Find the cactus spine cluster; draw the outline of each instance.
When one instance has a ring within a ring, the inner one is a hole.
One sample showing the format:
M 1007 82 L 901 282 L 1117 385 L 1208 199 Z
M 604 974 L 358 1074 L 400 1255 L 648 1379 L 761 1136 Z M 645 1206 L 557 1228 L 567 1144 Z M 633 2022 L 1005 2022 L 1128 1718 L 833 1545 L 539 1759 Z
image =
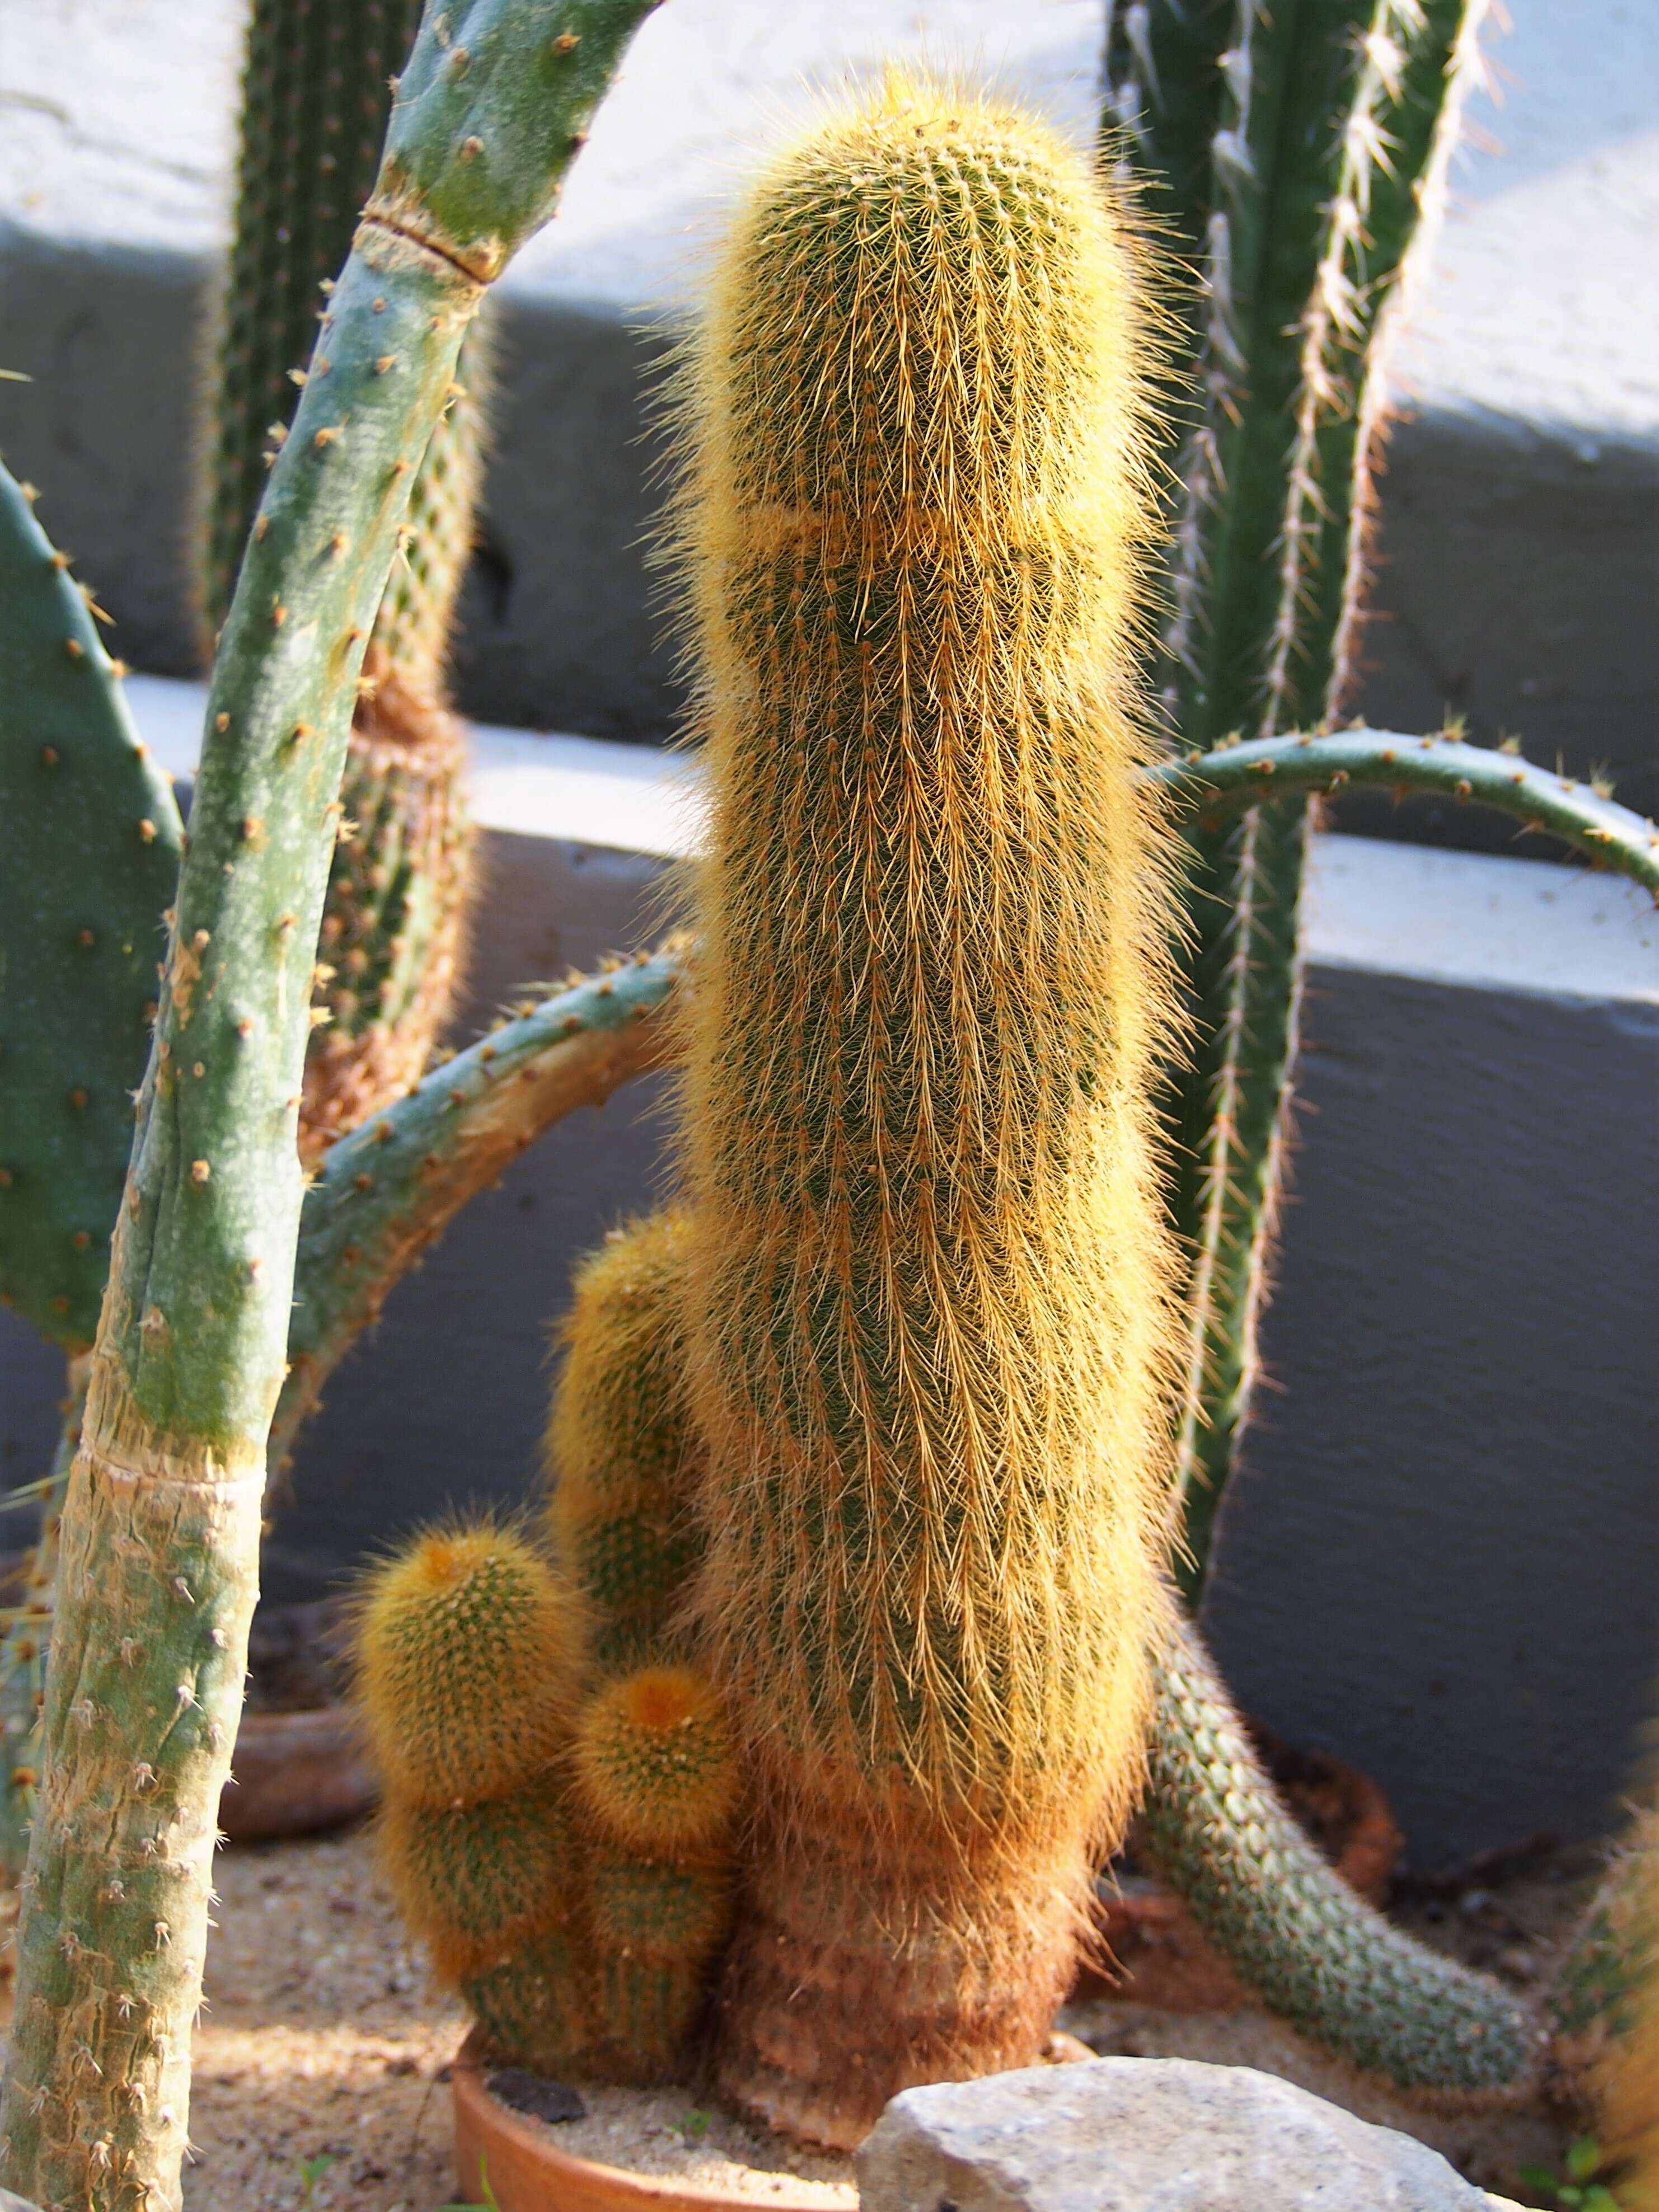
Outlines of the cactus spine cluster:
M 1344 0 L 1317 11 L 1242 0 L 1112 0 L 1106 49 L 1108 149 L 1146 185 L 1150 207 L 1200 275 L 1188 307 L 1195 404 L 1170 411 L 1165 451 L 1178 479 L 1164 620 L 1153 665 L 1179 749 L 1202 753 L 1225 739 L 1318 728 L 1336 712 L 1349 679 L 1370 507 L 1370 471 L 1382 411 L 1382 345 L 1409 247 L 1439 196 L 1486 0 Z M 1214 1520 L 1248 1413 L 1284 1150 L 1301 991 L 1296 930 L 1308 826 L 1303 808 L 1283 805 L 1192 830 L 1186 980 L 1194 1036 L 1190 1064 L 1172 1083 L 1175 1231 L 1189 1259 L 1188 1376 L 1178 1438 L 1186 1540 L 1177 1569 L 1189 1602 L 1200 1592 Z
M 301 1143 L 307 1159 L 417 1079 L 451 1004 L 465 930 L 470 836 L 462 798 L 465 741 L 444 697 L 444 672 L 455 601 L 471 550 L 480 467 L 484 351 L 477 326 L 416 478 L 398 556 L 367 654 L 341 795 L 347 832 L 335 859 L 321 935 L 316 1033 L 308 1054 Z M 374 182 L 396 74 L 408 55 L 422 12 L 416 0 L 258 0 L 250 13 L 244 80 L 236 216 L 210 397 L 211 425 L 204 489 L 204 592 L 210 622 L 223 619 L 275 442 L 285 437 L 330 289 Z
M 720 1996 L 718 2078 L 732 2100 L 801 2135 L 855 2142 L 897 2088 L 1031 2061 L 1068 1980 L 1091 1846 L 1115 1835 L 1138 1788 L 1164 1516 L 1170 1273 L 1153 1176 L 1150 1071 L 1168 1011 L 1163 829 L 1135 771 L 1130 628 L 1149 504 L 1140 431 L 1147 322 L 1133 227 L 1077 157 L 1036 126 L 974 95 L 901 78 L 775 158 L 734 222 L 683 402 L 692 446 L 679 520 L 700 653 L 712 813 L 683 1107 L 691 1395 L 709 1455 L 697 1620 L 756 1796 L 755 1828 Z

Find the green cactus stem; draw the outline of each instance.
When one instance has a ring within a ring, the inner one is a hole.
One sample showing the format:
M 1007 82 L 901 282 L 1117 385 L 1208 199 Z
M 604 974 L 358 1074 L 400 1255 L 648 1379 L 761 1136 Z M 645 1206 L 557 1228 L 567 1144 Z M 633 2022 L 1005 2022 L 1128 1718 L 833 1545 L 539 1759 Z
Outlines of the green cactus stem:
M 14 2028 L 0 2112 L 0 2183 L 46 2204 L 97 2212 L 176 2212 L 187 2123 L 191 2033 L 200 1995 L 217 1801 L 229 1767 L 254 1598 L 267 1432 L 283 1368 L 302 1182 L 295 1144 L 316 943 L 337 822 L 338 784 L 364 647 L 385 587 L 414 475 L 453 380 L 460 341 L 483 289 L 551 209 L 591 112 L 647 7 L 641 0 L 453 0 L 424 25 L 392 115 L 381 179 L 323 324 L 328 372 L 313 371 L 273 471 L 220 645 L 156 1033 L 96 1344 L 83 1437 L 64 1516 L 42 1790 L 23 1888 Z
M 1404 2090 L 1518 2101 L 1534 2085 L 1540 2032 L 1521 2003 L 1498 1985 L 1395 1931 L 1336 1875 L 1279 1802 L 1196 1631 L 1177 1624 L 1159 1665 L 1145 1827 L 1149 1850 L 1218 1952 L 1271 2009 L 1322 2045 Z
M 1601 2149 L 1603 2172 L 1623 2212 L 1659 2212 L 1659 1817 L 1650 1784 L 1626 1832 L 1620 1837 L 1597 1895 L 1561 1962 L 1550 1993 L 1551 2069 L 1547 2087 L 1553 2102 L 1594 2134 Z
M 301 1124 L 306 1158 L 418 1078 L 451 1003 L 464 931 L 471 837 L 463 801 L 465 741 L 444 701 L 444 672 L 455 600 L 472 548 L 481 458 L 486 356 L 476 326 L 416 479 L 397 560 L 372 635 L 340 798 L 357 834 L 337 854 L 324 920 L 317 1001 L 331 1018 L 311 1040 Z M 253 0 L 243 78 L 235 222 L 207 408 L 211 419 L 202 474 L 204 598 L 210 623 L 222 621 L 271 453 L 286 431 L 312 356 L 319 315 L 375 179 L 396 73 L 409 53 L 421 12 L 417 0 Z
M 1206 824 L 1214 824 L 1237 808 L 1337 792 L 1347 786 L 1387 789 L 1398 794 L 1430 793 L 1500 811 L 1526 829 L 1550 834 L 1596 866 L 1626 876 L 1659 899 L 1659 829 L 1598 790 L 1528 763 L 1509 750 L 1474 747 L 1451 732 L 1413 738 L 1358 726 L 1340 732 L 1251 741 L 1162 764 L 1153 771 Z
M 1118 1 L 1109 15 L 1107 116 L 1115 147 L 1202 276 L 1195 295 L 1197 410 L 1172 409 L 1179 494 L 1158 679 L 1177 744 L 1199 751 L 1239 731 L 1264 736 L 1327 720 L 1347 681 L 1370 503 L 1370 470 L 1382 412 L 1379 337 L 1420 218 L 1439 196 L 1485 0 L 1344 0 L 1321 10 L 1255 0 Z M 1178 1437 L 1187 1539 L 1178 1571 L 1189 1604 L 1200 1595 L 1213 1522 L 1248 1412 L 1283 1152 L 1301 991 L 1296 932 L 1307 828 L 1298 809 L 1192 830 L 1187 963 L 1195 1050 L 1171 1085 L 1175 1227 L 1191 1258 L 1188 1381 Z
M 432 1071 L 415 1089 L 330 1147 L 307 1191 L 301 1217 L 287 1375 L 272 1425 L 270 1456 L 278 1465 L 339 1361 L 362 1331 L 374 1324 L 386 1294 L 471 1197 L 492 1184 L 525 1147 L 570 1110 L 602 1103 L 619 1085 L 665 1061 L 673 1043 L 665 1009 L 682 974 L 682 955 L 671 948 L 572 984 Z
M 166 934 L 162 917 L 175 890 L 183 832 L 169 785 L 139 740 L 88 600 L 33 514 L 32 493 L 0 468 L 0 811 L 9 853 L 0 878 L 0 1296 L 70 1352 L 87 1347 L 95 1334 L 132 1125 L 132 1096 L 143 1075 Z

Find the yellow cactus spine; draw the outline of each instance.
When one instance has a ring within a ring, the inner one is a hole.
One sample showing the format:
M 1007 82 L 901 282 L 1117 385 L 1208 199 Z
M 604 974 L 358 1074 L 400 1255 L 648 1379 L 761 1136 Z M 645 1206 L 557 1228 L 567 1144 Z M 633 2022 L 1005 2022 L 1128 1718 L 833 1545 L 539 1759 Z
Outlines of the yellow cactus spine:
M 567 1354 L 549 1425 L 547 1449 L 552 1487 L 548 1512 L 552 1547 L 588 1601 L 588 1662 L 604 1668 L 644 1659 L 665 1633 L 702 1547 L 691 1499 L 703 1455 L 692 1431 L 684 1391 L 684 1348 L 675 1290 L 686 1239 L 684 1216 L 669 1211 L 619 1230 L 577 1270 L 572 1308 L 562 1332 Z
M 897 77 L 775 159 L 735 220 L 679 407 L 690 452 L 678 526 L 700 664 L 713 815 L 683 1107 L 690 1392 L 710 1456 L 697 1618 L 757 1800 L 757 1827 L 721 1996 L 719 2079 L 735 2100 L 794 2132 L 855 2142 L 898 2087 L 1033 2060 L 1068 1978 L 1091 1844 L 1115 1834 L 1139 1787 L 1164 1517 L 1171 1266 L 1159 1224 L 1149 1079 L 1170 1007 L 1164 827 L 1133 769 L 1142 751 L 1127 672 L 1149 505 L 1142 446 L 1148 315 L 1132 220 L 1079 157 L 1027 118 L 971 94 Z
M 445 1807 L 500 1796 L 548 1769 L 566 1739 L 575 1700 L 580 1632 L 574 1601 L 547 1562 L 514 1530 L 483 1520 L 424 1531 L 374 1573 L 362 1596 L 357 1639 L 358 1686 L 373 1747 L 388 1791 L 414 1803 Z
M 639 1667 L 602 1688 L 588 1703 L 577 1721 L 574 1761 L 578 1786 L 588 1811 L 619 1841 L 645 1853 L 675 1853 L 702 1849 L 722 1838 L 737 1803 L 738 1782 L 729 1736 L 717 1699 L 698 1670 L 684 1664 Z
M 702 1547 L 692 1503 L 705 1459 L 685 1405 L 678 1287 L 687 1235 L 684 1216 L 669 1212 L 618 1231 L 577 1273 L 574 1304 L 563 1331 L 567 1353 L 549 1427 L 550 1535 L 559 1561 L 584 1594 L 586 1630 L 582 1663 L 588 1691 L 575 1725 L 571 1750 L 601 2046 L 593 2063 L 611 2075 L 646 2081 L 683 2076 L 731 1917 L 731 1827 L 739 1785 L 726 1726 L 705 1677 L 688 1662 L 678 1622 L 685 1583 Z

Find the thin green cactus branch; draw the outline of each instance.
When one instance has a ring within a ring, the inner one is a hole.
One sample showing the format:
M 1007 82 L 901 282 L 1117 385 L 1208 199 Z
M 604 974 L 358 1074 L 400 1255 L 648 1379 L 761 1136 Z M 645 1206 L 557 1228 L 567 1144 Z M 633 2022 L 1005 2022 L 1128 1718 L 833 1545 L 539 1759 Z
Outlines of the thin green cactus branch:
M 1202 269 L 1194 296 L 1196 407 L 1171 413 L 1185 429 L 1157 678 L 1180 748 L 1202 750 L 1238 730 L 1264 735 L 1327 720 L 1346 683 L 1370 505 L 1370 455 L 1380 419 L 1379 339 L 1413 236 L 1447 161 L 1485 0 L 1342 0 L 1333 5 L 1157 0 L 1112 9 L 1107 49 L 1107 118 L 1119 157 L 1146 179 L 1148 201 Z M 1174 1224 L 1190 1255 L 1188 1379 L 1179 1426 L 1179 1477 L 1188 1524 L 1181 1582 L 1189 1603 L 1200 1596 L 1212 1525 L 1247 1413 L 1256 1363 L 1255 1337 L 1279 1184 L 1301 992 L 1296 931 L 1307 835 L 1299 811 L 1191 828 L 1188 981 L 1195 1038 L 1191 1064 L 1170 1082 Z M 1206 174 L 1196 137 L 1211 123 Z
M 1322 2045 L 1405 2089 L 1518 2100 L 1534 2082 L 1542 2033 L 1524 2007 L 1501 1986 L 1423 1947 L 1393 1928 L 1338 1877 L 1279 1802 L 1196 1631 L 1178 1623 L 1159 1661 L 1144 1830 L 1153 1857 L 1222 1955 L 1270 2008 Z
M 330 1147 L 306 1194 L 301 1214 L 287 1375 L 272 1425 L 270 1457 L 277 1466 L 336 1366 L 362 1329 L 373 1325 L 388 1291 L 471 1197 L 491 1184 L 528 1144 L 577 1106 L 600 1104 L 618 1085 L 665 1060 L 674 1042 L 666 1009 L 684 965 L 678 952 L 665 951 L 573 984 L 429 1073 L 419 1086 Z
M 158 1024 L 96 1345 L 85 1431 L 64 1513 L 56 1637 L 47 1687 L 43 1797 L 25 1877 L 14 2029 L 0 2113 L 0 2182 L 46 2203 L 100 2212 L 175 2211 L 187 2122 L 191 2030 L 199 2001 L 217 1800 L 228 1768 L 255 1590 L 266 1437 L 284 1363 L 302 1182 L 294 1145 L 317 938 L 337 817 L 337 792 L 360 667 L 412 483 L 482 289 L 554 209 L 562 177 L 647 0 L 453 0 L 425 24 L 392 115 L 381 179 L 325 320 L 329 371 L 313 374 L 275 466 L 221 641 Z
M 1206 822 L 1216 822 L 1241 808 L 1339 791 L 1348 786 L 1388 789 L 1400 795 L 1429 793 L 1498 811 L 1523 828 L 1550 834 L 1598 866 L 1626 875 L 1659 899 L 1659 828 L 1591 787 L 1561 776 L 1504 750 L 1476 747 L 1451 734 L 1407 736 L 1359 726 L 1340 732 L 1251 741 L 1161 765 L 1153 772 Z

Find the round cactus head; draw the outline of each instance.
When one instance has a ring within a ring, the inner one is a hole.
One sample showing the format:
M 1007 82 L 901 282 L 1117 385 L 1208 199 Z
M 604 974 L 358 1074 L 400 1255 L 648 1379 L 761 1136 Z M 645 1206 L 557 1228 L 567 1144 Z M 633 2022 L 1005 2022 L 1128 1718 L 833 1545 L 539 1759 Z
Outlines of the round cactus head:
M 737 1802 L 738 1777 L 724 1716 L 704 1676 L 689 1665 L 653 1665 L 637 1668 L 605 1686 L 587 1702 L 577 1717 L 574 1757 L 578 1784 L 587 1805 L 620 1841 L 644 1851 L 678 1851 L 712 1843 L 722 1836 Z
M 373 1747 L 384 1774 L 410 1802 L 441 1806 L 471 1803 L 503 1795 L 550 1765 L 569 1722 L 580 1642 L 579 1604 L 546 1560 L 515 1530 L 486 1520 L 426 1530 L 374 1572 L 363 1594 L 357 1645 L 360 1684 Z

